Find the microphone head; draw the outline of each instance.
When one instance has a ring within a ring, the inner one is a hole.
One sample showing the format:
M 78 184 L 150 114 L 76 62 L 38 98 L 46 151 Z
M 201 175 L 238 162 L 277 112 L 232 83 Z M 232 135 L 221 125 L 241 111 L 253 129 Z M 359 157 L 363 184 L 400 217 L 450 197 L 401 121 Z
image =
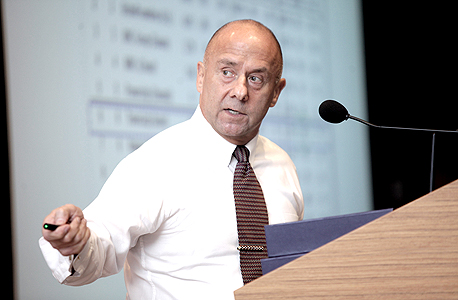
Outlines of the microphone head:
M 336 124 L 348 119 L 349 115 L 349 114 L 347 110 L 343 105 L 336 101 L 332 100 L 324 100 L 319 107 L 319 114 L 323 120 L 324 120 L 331 123 L 336 123 Z

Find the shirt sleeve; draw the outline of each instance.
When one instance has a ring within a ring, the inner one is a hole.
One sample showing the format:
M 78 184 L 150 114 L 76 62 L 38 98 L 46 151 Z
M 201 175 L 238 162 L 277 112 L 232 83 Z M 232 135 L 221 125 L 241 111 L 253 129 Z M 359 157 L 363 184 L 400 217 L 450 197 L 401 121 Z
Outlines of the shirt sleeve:
M 103 271 L 102 264 L 99 262 L 105 261 L 104 257 L 104 250 L 97 236 L 94 232 L 91 232 L 91 236 L 82 251 L 75 257 L 73 255 L 69 256 L 64 256 L 57 250 L 52 247 L 50 243 L 46 241 L 43 237 L 39 239 L 39 244 L 45 259 L 54 276 L 60 283 L 72 286 L 79 286 L 91 283 L 102 276 Z
M 60 252 L 53 248 L 50 243 L 46 241 L 42 236 L 39 240 L 39 245 L 46 262 L 51 270 L 54 277 L 61 283 L 69 276 L 71 275 L 71 268 L 70 268 L 72 260 L 72 256 L 64 256 L 60 254 Z
M 161 225 L 165 217 L 160 184 L 155 186 L 154 182 L 159 182 L 153 176 L 150 168 L 144 166 L 148 163 L 146 156 L 137 153 L 129 156 L 120 163 L 106 182 L 99 195 L 83 212 L 84 216 L 91 231 L 91 235 L 82 252 L 75 258 L 63 256 L 41 237 L 39 243 L 46 261 L 56 279 L 63 284 L 77 286 L 88 284 L 99 278 L 115 274 L 121 271 L 125 263 L 128 251 L 135 246 L 139 238 L 143 235 L 153 233 Z

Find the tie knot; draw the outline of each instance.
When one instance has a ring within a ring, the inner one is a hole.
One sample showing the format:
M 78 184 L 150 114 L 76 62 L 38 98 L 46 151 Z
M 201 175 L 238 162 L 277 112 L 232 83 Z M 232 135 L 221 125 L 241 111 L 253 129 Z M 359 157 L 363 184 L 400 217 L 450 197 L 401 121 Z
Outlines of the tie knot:
M 237 146 L 235 150 L 233 155 L 235 156 L 238 162 L 247 162 L 250 154 L 249 150 L 244 146 Z

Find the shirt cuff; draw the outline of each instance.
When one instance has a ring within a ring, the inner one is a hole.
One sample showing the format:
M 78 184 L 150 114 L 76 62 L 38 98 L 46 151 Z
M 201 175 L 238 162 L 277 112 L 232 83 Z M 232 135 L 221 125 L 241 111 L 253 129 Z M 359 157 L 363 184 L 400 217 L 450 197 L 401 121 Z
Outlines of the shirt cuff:
M 90 258 L 89 252 L 92 247 L 93 242 L 92 237 L 93 239 L 94 235 L 92 232 L 91 235 L 81 252 L 72 259 L 69 268 L 72 277 L 80 277 L 83 273 L 87 266 L 88 266 Z
M 72 261 L 72 256 L 64 256 L 57 250 L 52 247 L 51 244 L 42 237 L 39 240 L 39 244 L 43 255 L 48 266 L 51 270 L 54 277 L 61 283 L 71 274 L 70 266 Z
M 84 271 L 88 263 L 89 259 L 88 255 L 91 248 L 91 243 L 93 243 L 94 233 L 93 235 L 91 231 L 91 235 L 85 246 L 79 254 L 75 258 L 74 255 L 64 256 L 57 250 L 52 247 L 51 244 L 42 237 L 39 240 L 39 244 L 43 255 L 48 266 L 51 270 L 54 277 L 61 283 L 66 284 L 68 277 L 79 277 Z

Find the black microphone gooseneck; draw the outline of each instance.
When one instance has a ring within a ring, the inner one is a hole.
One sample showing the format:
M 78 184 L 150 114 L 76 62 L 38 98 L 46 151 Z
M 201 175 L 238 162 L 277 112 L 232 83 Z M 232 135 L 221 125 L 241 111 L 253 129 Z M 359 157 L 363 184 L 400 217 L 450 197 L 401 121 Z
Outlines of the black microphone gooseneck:
M 433 187 L 434 156 L 435 142 L 435 136 L 437 132 L 444 133 L 458 133 L 458 130 L 447 130 L 425 129 L 416 128 L 396 127 L 375 125 L 357 117 L 353 116 L 349 114 L 347 109 L 340 103 L 334 100 L 324 100 L 319 107 L 319 114 L 323 120 L 332 123 L 336 124 L 346 120 L 351 119 L 369 126 L 374 128 L 391 129 L 409 130 L 418 131 L 431 132 L 433 133 L 432 140 L 431 162 L 430 173 L 430 192 L 432 191 Z

